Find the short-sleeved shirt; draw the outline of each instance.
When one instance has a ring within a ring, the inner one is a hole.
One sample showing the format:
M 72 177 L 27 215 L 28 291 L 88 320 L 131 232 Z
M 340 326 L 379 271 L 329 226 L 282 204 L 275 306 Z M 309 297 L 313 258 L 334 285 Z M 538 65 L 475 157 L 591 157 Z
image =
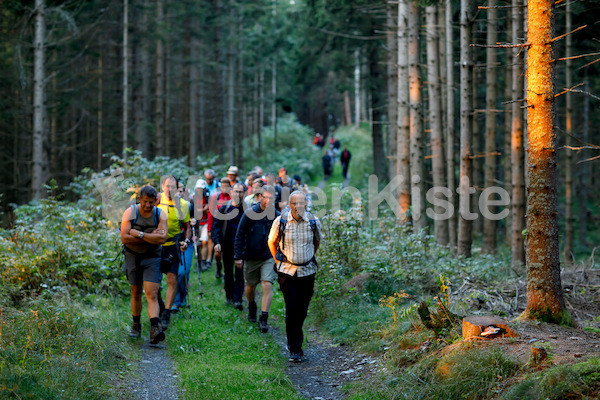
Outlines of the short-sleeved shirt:
M 162 246 L 171 246 L 175 244 L 175 238 L 181 231 L 181 223 L 190 222 L 189 203 L 185 200 L 179 198 L 179 205 L 174 204 L 173 200 L 168 200 L 166 195 L 162 194 L 160 198 L 161 200 L 158 206 L 160 208 L 167 214 L 167 223 L 168 225 L 167 240 Z
M 303 217 L 297 222 L 290 211 L 283 214 L 275 219 L 271 228 L 269 235 L 269 241 L 275 241 L 278 245 L 279 249 L 289 262 L 278 262 L 277 267 L 277 271 L 288 275 L 301 277 L 315 274 L 317 270 L 317 263 L 313 258 L 315 254 L 314 240 L 321 241 L 322 239 L 321 225 L 318 219 L 308 212 L 305 212 Z M 283 245 L 282 247 L 280 228 L 281 218 L 287 218 Z M 316 227 L 314 234 L 310 224 L 310 219 L 314 219 Z M 307 265 L 300 265 L 307 263 Z

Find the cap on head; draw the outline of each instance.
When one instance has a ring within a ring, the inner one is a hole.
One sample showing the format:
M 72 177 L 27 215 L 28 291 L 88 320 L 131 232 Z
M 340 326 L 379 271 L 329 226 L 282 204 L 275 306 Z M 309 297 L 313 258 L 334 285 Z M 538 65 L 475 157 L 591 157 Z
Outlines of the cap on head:
M 228 175 L 238 175 L 239 173 L 238 167 L 236 166 L 230 166 L 226 173 Z
M 200 179 L 196 182 L 195 189 L 201 188 L 199 189 L 205 189 L 206 187 L 206 181 L 202 179 Z

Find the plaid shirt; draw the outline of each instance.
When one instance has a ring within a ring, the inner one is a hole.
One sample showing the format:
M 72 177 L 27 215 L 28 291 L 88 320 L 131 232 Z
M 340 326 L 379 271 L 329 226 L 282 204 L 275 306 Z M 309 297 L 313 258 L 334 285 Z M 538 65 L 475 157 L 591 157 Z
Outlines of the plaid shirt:
M 287 216 L 283 246 L 281 246 L 282 235 L 280 231 L 280 223 L 282 216 L 277 217 L 274 221 L 269 234 L 269 242 L 274 241 L 289 262 L 278 262 L 276 271 L 293 276 L 297 273 L 298 277 L 308 276 L 316 273 L 318 267 L 316 261 L 312 260 L 315 254 L 314 240 L 321 241 L 322 239 L 321 225 L 318 219 L 308 212 L 305 212 L 303 217 L 297 222 L 293 217 L 291 211 L 285 213 Z M 313 232 L 309 222 L 312 217 L 316 222 L 316 227 L 313 239 Z M 309 262 L 307 265 L 294 265 L 297 264 L 303 264 Z

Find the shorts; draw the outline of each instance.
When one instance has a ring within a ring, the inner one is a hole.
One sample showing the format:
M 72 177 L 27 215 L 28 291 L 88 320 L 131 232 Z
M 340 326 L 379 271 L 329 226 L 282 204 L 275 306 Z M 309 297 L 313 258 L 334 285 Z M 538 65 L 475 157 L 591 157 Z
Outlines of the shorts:
M 199 225 L 199 240 L 202 242 L 208 242 L 209 238 L 208 233 L 208 224 L 203 224 L 205 225 Z
M 264 260 L 244 260 L 244 277 L 246 281 L 249 286 L 255 286 L 262 281 L 266 281 L 274 283 L 277 277 L 273 267 L 274 267 L 274 260 L 271 258 Z
M 127 279 L 130 285 L 139 285 L 144 282 L 161 283 L 162 279 L 162 274 L 160 269 L 161 265 L 161 257 L 147 258 L 143 258 L 136 262 L 136 256 L 126 251 L 124 265 Z
M 160 271 L 165 274 L 170 273 L 178 274 L 179 264 L 178 244 L 168 246 L 162 246 L 162 259 L 160 265 Z

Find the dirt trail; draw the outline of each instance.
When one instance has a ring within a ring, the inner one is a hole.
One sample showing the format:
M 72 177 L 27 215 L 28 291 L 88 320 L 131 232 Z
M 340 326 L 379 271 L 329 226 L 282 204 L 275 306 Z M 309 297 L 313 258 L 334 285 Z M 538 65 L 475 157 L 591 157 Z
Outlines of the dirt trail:
M 155 399 L 164 400 L 178 399 L 181 391 L 177 383 L 177 376 L 174 364 L 167 354 L 166 345 L 164 342 L 157 346 L 150 346 L 147 341 L 141 346 L 141 360 L 136 372 L 141 376 L 131 383 L 132 398 L 139 400 Z
M 318 334 L 317 329 L 308 329 L 305 333 L 308 342 L 304 350 L 306 359 L 300 363 L 288 363 L 285 371 L 301 395 L 309 399 L 332 400 L 339 400 L 347 397 L 341 387 L 346 384 L 357 380 L 361 377 L 376 375 L 381 367 L 380 359 L 361 354 L 346 347 L 335 344 L 330 340 Z M 287 359 L 288 353 L 286 347 L 285 331 L 273 330 L 273 337 L 280 346 Z

